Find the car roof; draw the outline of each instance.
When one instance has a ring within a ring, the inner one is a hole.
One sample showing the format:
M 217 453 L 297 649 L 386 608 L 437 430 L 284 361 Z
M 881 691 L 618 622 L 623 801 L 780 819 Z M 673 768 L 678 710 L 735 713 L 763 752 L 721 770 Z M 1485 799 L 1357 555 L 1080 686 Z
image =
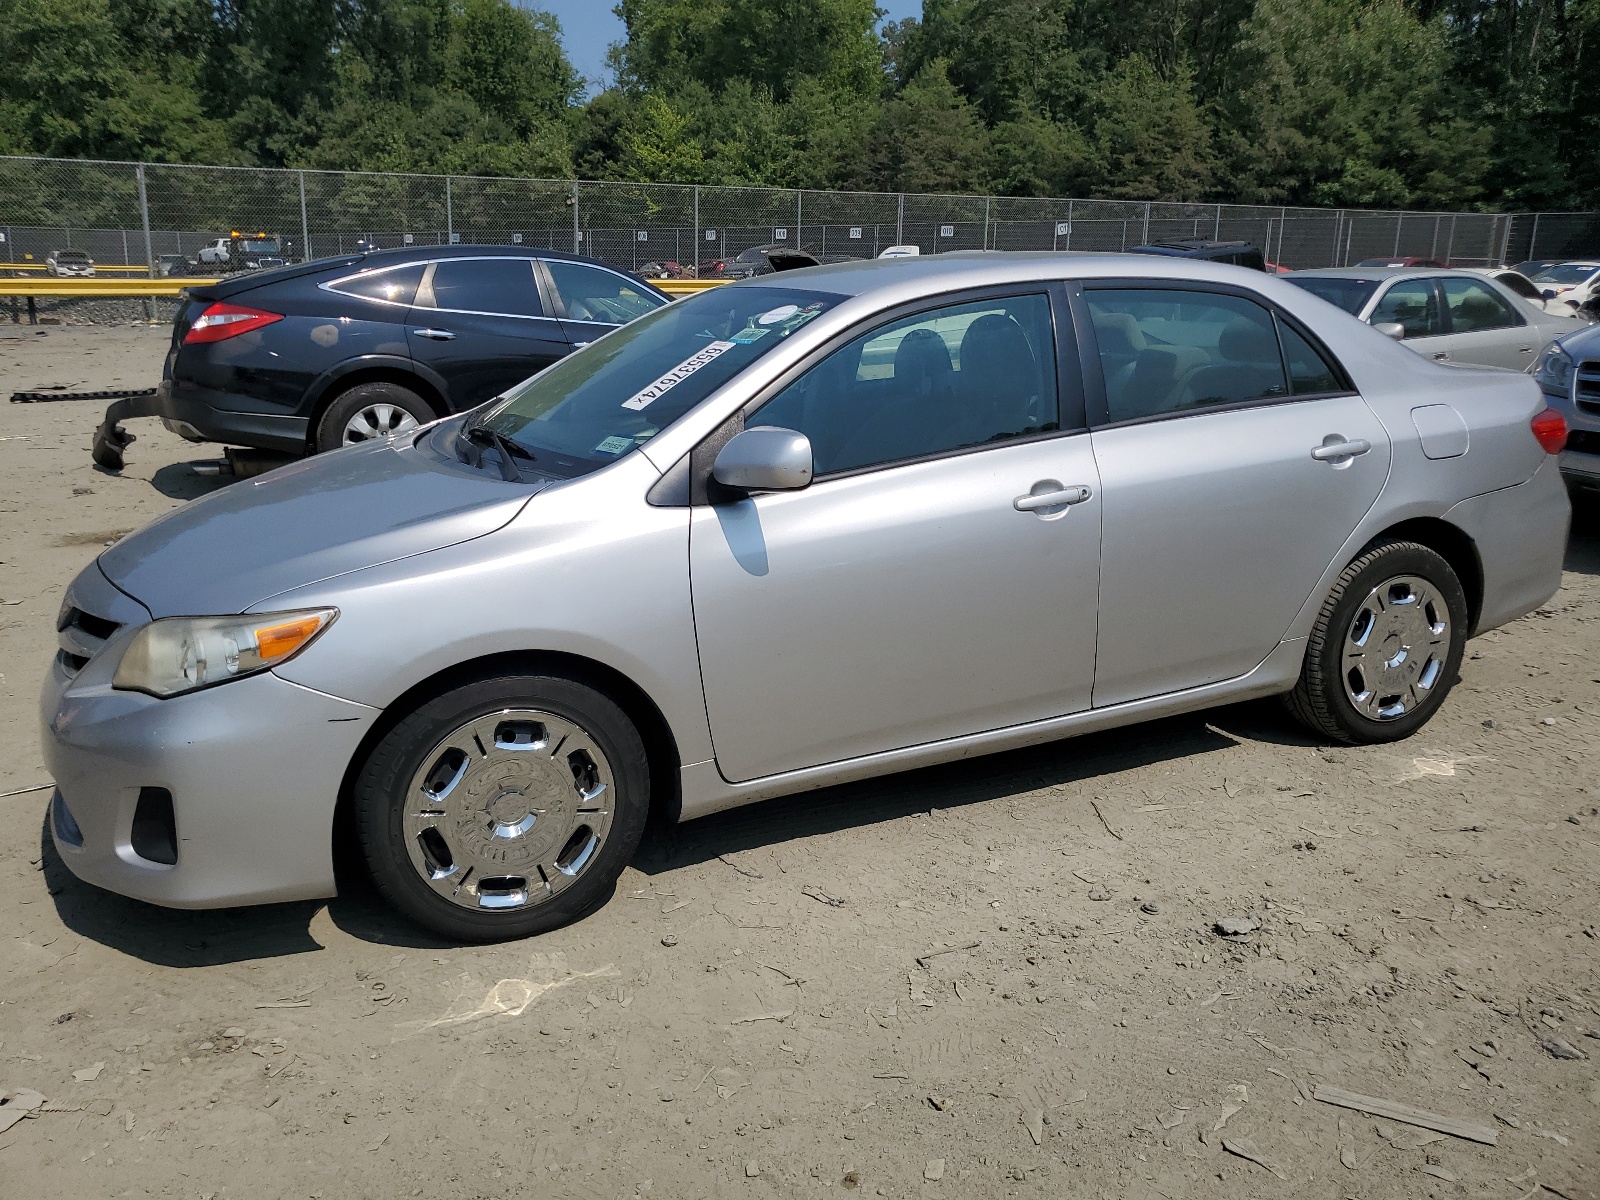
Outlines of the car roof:
M 536 258 L 604 266 L 627 273 L 624 268 L 613 267 L 591 257 L 550 249 L 511 244 L 458 244 L 449 245 L 417 245 L 332 256 L 344 259 L 357 258 L 365 265 L 372 267 L 394 265 L 423 260 L 429 261 L 457 257 L 481 257 L 488 251 L 496 256 Z
M 1208 281 L 1261 288 L 1268 280 L 1281 279 L 1256 270 L 1197 258 L 1127 253 L 971 250 L 891 259 L 861 259 L 796 269 L 726 284 L 730 287 L 789 287 L 855 296 L 881 292 L 892 301 L 892 292 L 904 291 L 907 299 L 916 299 L 930 292 L 1072 278 L 1127 278 Z
M 1426 267 L 1386 267 L 1372 266 L 1362 267 L 1353 266 L 1333 268 L 1318 268 L 1299 270 L 1290 273 L 1291 280 L 1294 276 L 1309 277 L 1348 278 L 1378 280 L 1411 276 L 1416 277 L 1430 277 L 1445 273 L 1455 273 L 1462 269 L 1456 268 Z

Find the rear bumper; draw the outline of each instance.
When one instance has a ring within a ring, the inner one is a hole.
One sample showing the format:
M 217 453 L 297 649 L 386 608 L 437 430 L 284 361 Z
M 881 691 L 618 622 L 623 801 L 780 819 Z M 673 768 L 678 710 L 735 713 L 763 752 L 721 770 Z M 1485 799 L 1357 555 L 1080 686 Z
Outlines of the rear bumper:
M 1541 606 L 1559 589 L 1572 510 L 1556 457 L 1548 455 L 1532 477 L 1521 484 L 1470 498 L 1452 507 L 1443 518 L 1469 534 L 1477 548 L 1483 575 L 1483 600 L 1474 633 L 1481 633 L 1507 623 Z
M 326 897 L 335 894 L 331 846 L 334 808 L 344 773 L 378 710 L 295 685 L 270 672 L 166 701 L 109 687 L 118 654 L 114 640 L 73 678 L 57 659 L 46 680 L 41 699 L 42 742 L 46 764 L 56 781 L 59 800 L 52 804 L 51 832 L 61 859 L 78 878 L 111 891 L 170 908 L 206 908 Z M 170 791 L 176 836 L 176 862 L 168 865 L 143 858 L 134 848 L 134 816 L 142 788 Z
M 190 427 L 202 440 L 299 454 L 306 450 L 310 420 L 303 416 L 240 411 L 228 407 L 229 394 L 188 386 L 180 393 L 175 392 L 170 379 L 163 379 L 154 394 L 119 401 L 108 408 L 105 422 L 108 427 L 133 417 L 159 416 L 172 423 Z
M 1560 454 L 1560 469 L 1563 476 L 1572 484 L 1588 489 L 1600 489 L 1600 453 L 1592 453 L 1568 449 Z

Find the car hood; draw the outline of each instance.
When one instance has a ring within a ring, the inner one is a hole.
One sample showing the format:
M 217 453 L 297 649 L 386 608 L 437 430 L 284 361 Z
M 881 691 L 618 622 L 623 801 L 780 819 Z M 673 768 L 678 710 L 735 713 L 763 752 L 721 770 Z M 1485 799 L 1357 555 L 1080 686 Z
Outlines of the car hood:
M 223 489 L 172 511 L 104 552 L 98 559 L 103 572 L 117 587 L 147 606 L 154 617 L 240 613 L 288 589 L 483 536 L 507 524 L 539 488 L 535 485 L 506 483 L 491 477 L 455 471 L 434 463 L 410 444 L 377 443 L 307 459 Z

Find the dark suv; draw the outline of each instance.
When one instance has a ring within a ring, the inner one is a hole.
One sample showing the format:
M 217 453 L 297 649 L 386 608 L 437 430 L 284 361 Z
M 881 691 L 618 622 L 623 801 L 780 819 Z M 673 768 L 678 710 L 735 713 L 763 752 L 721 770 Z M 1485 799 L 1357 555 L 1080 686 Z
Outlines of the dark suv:
M 1130 252 L 1200 259 L 1237 265 L 1261 271 L 1268 270 L 1261 249 L 1245 241 L 1214 241 L 1194 239 L 1155 243 L 1131 248 Z
M 157 392 L 113 403 L 95 439 L 94 460 L 107 469 L 121 469 L 123 449 L 132 439 L 116 422 L 136 416 L 161 416 L 168 427 L 186 438 L 296 454 L 323 451 L 408 429 L 447 414 L 471 409 L 611 329 L 670 302 L 666 294 L 633 276 L 579 256 L 498 246 L 453 246 L 370 252 L 298 264 L 185 289 Z

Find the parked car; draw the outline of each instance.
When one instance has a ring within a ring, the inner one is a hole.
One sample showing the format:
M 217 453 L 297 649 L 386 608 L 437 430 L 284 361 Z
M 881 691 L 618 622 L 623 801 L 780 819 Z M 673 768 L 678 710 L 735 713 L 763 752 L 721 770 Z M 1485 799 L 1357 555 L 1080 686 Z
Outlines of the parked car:
M 1360 260 L 1354 266 L 1361 268 L 1446 268 L 1448 264 L 1435 258 L 1402 256 L 1388 257 L 1382 256 Z
M 771 244 L 745 249 L 732 259 L 724 261 L 719 277 L 732 280 L 749 278 L 779 271 L 819 265 L 820 257 L 780 244 Z
M 670 301 L 664 293 L 634 277 L 577 255 L 494 246 L 423 247 L 354 255 L 245 275 L 187 289 L 174 318 L 172 342 L 156 392 L 111 404 L 94 443 L 95 462 L 119 470 L 127 437 L 117 423 L 135 416 L 157 416 L 185 438 L 298 454 L 323 451 L 408 430 L 444 415 L 474 408 L 611 329 Z
M 921 255 L 920 244 L 898 244 L 887 247 L 876 256 L 881 259 L 890 259 L 910 257 L 917 257 Z
M 1531 279 L 1535 278 L 1540 274 L 1564 261 L 1559 259 L 1553 260 L 1529 260 L 1515 264 L 1511 268 Z
M 1467 639 L 1535 609 L 1559 586 L 1570 509 L 1556 463 L 1565 427 L 1528 374 L 1440 368 L 1278 278 L 1210 263 L 1152 256 L 975 255 L 813 268 L 707 290 L 641 317 L 472 413 L 292 465 L 180 507 L 104 551 L 67 589 L 41 706 L 53 838 L 66 865 L 83 880 L 158 904 L 197 908 L 330 896 L 336 842 L 359 846 L 383 895 L 421 924 L 452 939 L 495 940 L 554 928 L 600 904 L 637 848 L 650 813 L 683 821 L 760 799 L 1241 700 L 1279 694 L 1319 742 L 1390 743 L 1425 726 L 1454 685 Z
M 1212 241 L 1196 239 L 1154 243 L 1131 248 L 1130 253 L 1162 255 L 1198 259 L 1242 266 L 1259 271 L 1267 270 L 1263 253 L 1257 248 L 1246 241 Z
M 1600 326 L 1591 325 L 1560 338 L 1545 349 L 1532 372 L 1549 405 L 1563 416 L 1570 429 L 1560 460 L 1561 472 L 1571 488 L 1592 494 L 1600 492 Z
M 1545 313 L 1496 281 L 1461 270 L 1333 268 L 1293 272 L 1283 278 L 1391 334 L 1417 353 L 1437 361 L 1525 370 L 1551 340 L 1582 325 L 1577 319 Z
M 55 277 L 94 277 L 96 273 L 93 259 L 86 251 L 75 249 L 55 249 L 46 256 L 45 265 L 47 275 Z
M 1534 277 L 1534 281 L 1541 289 L 1545 297 L 1577 308 L 1583 305 L 1600 293 L 1600 261 L 1582 260 L 1567 262 L 1551 267 Z
M 195 274 L 195 264 L 193 260 L 184 255 L 177 253 L 169 253 L 158 256 L 155 264 L 157 277 L 185 277 Z
M 669 260 L 660 260 L 646 263 L 636 268 L 634 273 L 643 279 L 682 279 L 690 277 L 690 272 L 677 262 Z
M 1483 275 L 1494 280 L 1529 304 L 1548 313 L 1561 316 L 1583 316 L 1575 307 L 1557 299 L 1545 299 L 1541 289 L 1530 278 L 1516 269 L 1503 267 L 1486 267 L 1482 268 L 1462 268 L 1472 273 Z

